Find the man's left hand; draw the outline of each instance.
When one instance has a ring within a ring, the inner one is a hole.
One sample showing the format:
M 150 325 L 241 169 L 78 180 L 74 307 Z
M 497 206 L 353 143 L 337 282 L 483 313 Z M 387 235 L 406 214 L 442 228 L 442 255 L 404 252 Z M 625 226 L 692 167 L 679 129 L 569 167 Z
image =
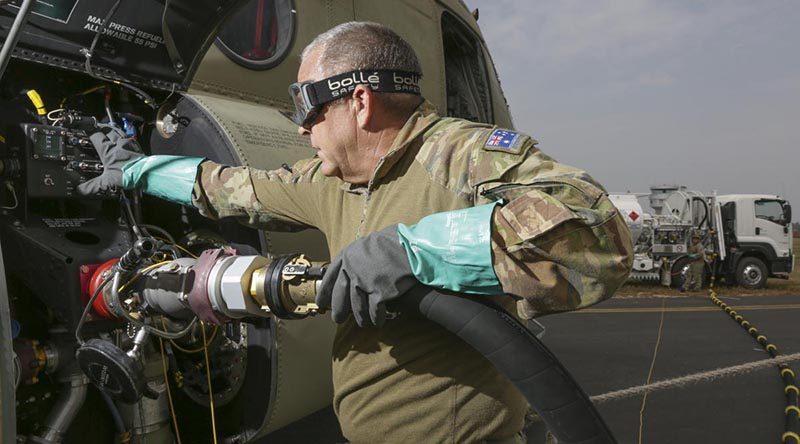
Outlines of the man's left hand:
M 127 163 L 140 158 L 144 156 L 140 147 L 134 139 L 127 137 L 123 131 L 111 125 L 105 124 L 98 125 L 99 130 L 91 135 L 90 139 L 103 165 L 103 174 L 78 185 L 77 190 L 80 195 L 92 195 L 115 188 L 121 188 L 123 181 L 122 167 Z
M 330 264 L 321 283 L 316 299 L 317 306 L 331 308 L 333 321 L 343 323 L 351 311 L 358 326 L 372 325 L 381 326 L 386 321 L 386 303 L 401 296 L 419 283 L 412 272 L 406 252 L 399 240 L 396 224 L 356 240 L 346 247 Z

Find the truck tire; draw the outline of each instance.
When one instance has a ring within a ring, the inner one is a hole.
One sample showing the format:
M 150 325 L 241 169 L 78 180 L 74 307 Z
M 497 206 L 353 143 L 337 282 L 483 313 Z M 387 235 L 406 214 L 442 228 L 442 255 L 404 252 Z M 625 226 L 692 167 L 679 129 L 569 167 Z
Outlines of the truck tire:
M 740 260 L 737 266 L 736 277 L 737 284 L 748 289 L 756 289 L 765 287 L 766 285 L 768 274 L 768 269 L 763 261 L 755 257 L 745 257 Z
M 684 256 L 675 261 L 672 266 L 671 271 L 671 288 L 682 288 L 685 280 L 687 270 L 690 262 L 688 257 Z

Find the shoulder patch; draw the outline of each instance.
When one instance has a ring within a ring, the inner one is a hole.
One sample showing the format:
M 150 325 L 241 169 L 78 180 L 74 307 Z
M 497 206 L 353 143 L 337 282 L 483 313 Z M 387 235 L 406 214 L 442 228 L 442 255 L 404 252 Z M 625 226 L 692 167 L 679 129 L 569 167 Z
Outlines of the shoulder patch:
M 489 136 L 483 148 L 488 151 L 497 151 L 514 154 L 520 154 L 522 145 L 521 135 L 517 132 L 505 129 L 495 129 Z

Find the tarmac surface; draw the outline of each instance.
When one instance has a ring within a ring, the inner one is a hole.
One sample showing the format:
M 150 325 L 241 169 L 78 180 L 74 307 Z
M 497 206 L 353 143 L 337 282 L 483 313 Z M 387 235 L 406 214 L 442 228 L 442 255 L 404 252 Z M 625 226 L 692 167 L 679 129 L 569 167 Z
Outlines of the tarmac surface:
M 706 297 L 639 297 L 611 300 L 579 312 L 544 317 L 539 320 L 547 329 L 543 340 L 569 370 L 590 396 L 679 376 L 765 359 L 769 355 L 740 326 Z M 619 443 L 685 444 L 704 443 L 779 443 L 784 427 L 785 400 L 782 380 L 775 366 L 744 374 L 622 400 L 608 401 L 597 406 Z M 785 354 L 800 353 L 800 296 L 727 296 L 723 288 L 719 297 L 743 316 Z M 337 443 L 345 441 L 329 407 L 260 440 L 261 444 L 303 443 Z M 800 376 L 800 360 L 790 364 Z M 529 436 L 529 443 L 540 443 L 539 439 Z

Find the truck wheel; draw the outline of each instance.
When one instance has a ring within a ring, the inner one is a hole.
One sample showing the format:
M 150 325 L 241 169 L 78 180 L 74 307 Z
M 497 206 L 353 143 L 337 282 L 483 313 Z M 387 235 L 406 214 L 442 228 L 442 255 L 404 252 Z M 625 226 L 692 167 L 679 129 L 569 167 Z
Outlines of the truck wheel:
M 682 288 L 688 271 L 689 265 L 689 261 L 688 257 L 683 257 L 674 262 L 671 271 L 671 287 L 676 288 Z
M 737 265 L 736 280 L 739 285 L 745 288 L 752 289 L 765 288 L 768 275 L 767 267 L 763 261 L 754 257 L 745 257 L 739 261 L 739 264 Z

